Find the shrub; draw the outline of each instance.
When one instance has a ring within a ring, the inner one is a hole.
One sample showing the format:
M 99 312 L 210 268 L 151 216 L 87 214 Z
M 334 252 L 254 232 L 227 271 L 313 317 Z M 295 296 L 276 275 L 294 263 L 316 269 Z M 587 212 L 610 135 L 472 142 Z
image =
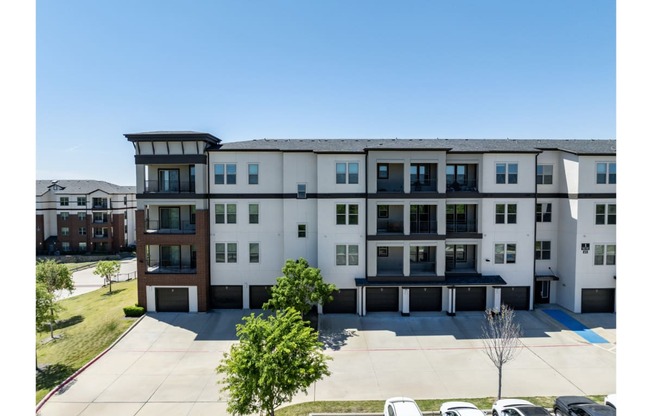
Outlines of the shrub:
M 123 308 L 126 317 L 138 317 L 142 316 L 145 312 L 145 308 L 136 304 L 134 305 L 136 306 L 128 306 Z

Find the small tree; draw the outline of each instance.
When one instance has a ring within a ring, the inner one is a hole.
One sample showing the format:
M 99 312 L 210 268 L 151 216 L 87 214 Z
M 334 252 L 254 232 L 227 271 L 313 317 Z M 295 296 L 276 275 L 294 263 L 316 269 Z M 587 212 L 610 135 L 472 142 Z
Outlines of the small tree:
M 68 290 L 71 294 L 74 289 L 74 282 L 72 278 L 72 274 L 66 266 L 53 260 L 47 260 L 45 261 L 39 261 L 36 266 L 37 295 L 38 297 L 39 290 L 45 290 L 48 294 L 47 298 L 41 298 L 40 302 L 37 296 L 37 313 L 39 313 L 38 309 L 46 305 L 49 310 L 48 317 L 50 328 L 51 337 L 54 338 L 53 330 L 55 322 L 61 309 L 56 302 L 57 291 Z M 40 282 L 41 288 L 37 287 Z
M 99 261 L 97 264 L 93 273 L 100 276 L 104 279 L 104 286 L 108 281 L 109 289 L 109 293 L 112 293 L 112 278 L 118 275 L 121 266 L 118 261 L 113 260 L 111 261 Z
M 293 308 L 300 312 L 303 318 L 309 312 L 313 305 L 318 304 L 322 305 L 333 300 L 332 293 L 337 289 L 335 285 L 325 283 L 321 274 L 320 269 L 309 266 L 308 261 L 302 257 L 297 260 L 287 260 L 282 270 L 283 276 L 277 278 L 276 283 L 271 290 L 271 299 L 263 305 L 264 309 L 279 309 Z
M 502 380 L 503 366 L 510 361 L 515 358 L 520 350 L 520 338 L 522 334 L 520 326 L 514 319 L 514 311 L 508 306 L 502 303 L 499 314 L 489 309 L 486 312 L 486 320 L 482 327 L 482 339 L 484 346 L 484 351 L 498 370 L 498 399 L 501 399 L 502 389 Z
M 277 310 L 275 314 L 265 318 L 261 315 L 242 318 L 245 323 L 236 325 L 236 332 L 240 342 L 231 346 L 229 353 L 224 353 L 223 358 L 215 371 L 226 376 L 220 383 L 226 385 L 220 390 L 229 393 L 227 408 L 229 413 L 237 415 L 247 415 L 255 413 L 273 416 L 276 408 L 285 402 L 289 402 L 297 392 L 307 393 L 307 388 L 313 383 L 331 374 L 326 364 L 331 358 L 323 354 L 317 334 L 302 318 L 299 312 L 291 308 L 283 310 Z

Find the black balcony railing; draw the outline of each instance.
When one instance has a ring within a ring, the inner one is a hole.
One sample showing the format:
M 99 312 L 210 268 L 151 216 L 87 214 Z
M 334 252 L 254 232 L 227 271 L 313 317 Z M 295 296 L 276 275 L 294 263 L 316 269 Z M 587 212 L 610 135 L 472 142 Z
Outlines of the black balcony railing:
M 147 233 L 170 234 L 194 234 L 196 230 L 195 224 L 188 221 L 180 221 L 175 224 L 168 221 L 155 220 L 151 220 L 147 219 L 145 222 L 145 228 Z
M 169 181 L 147 180 L 145 183 L 145 193 L 195 193 L 195 185 L 194 181 Z
M 195 262 L 185 263 L 178 263 L 166 261 L 163 260 L 158 262 L 151 262 L 151 261 L 147 263 L 147 273 L 166 274 L 191 274 L 196 273 L 197 268 Z
M 436 184 L 435 180 L 426 180 L 424 181 L 416 181 L 412 183 L 411 182 L 410 191 L 413 192 L 436 192 Z
M 377 234 L 390 233 L 403 233 L 404 229 L 402 221 L 391 220 L 387 219 L 377 219 Z
M 436 275 L 436 262 L 410 262 L 410 275 L 414 276 L 423 275 Z
M 437 221 L 411 221 L 410 226 L 410 234 L 437 234 Z
M 447 181 L 447 192 L 478 192 L 477 185 L 477 180 L 473 178 L 468 178 L 460 182 L 454 181 Z
M 477 224 L 474 220 L 461 223 L 455 223 L 447 222 L 446 229 L 447 233 L 462 233 L 466 232 L 471 233 L 477 233 Z

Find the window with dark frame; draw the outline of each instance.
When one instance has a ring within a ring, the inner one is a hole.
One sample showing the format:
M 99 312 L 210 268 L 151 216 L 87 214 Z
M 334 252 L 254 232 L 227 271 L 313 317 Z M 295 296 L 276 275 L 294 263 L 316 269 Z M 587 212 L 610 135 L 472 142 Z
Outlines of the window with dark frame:
M 60 205 L 63 206 L 69 206 L 69 198 L 67 197 L 60 197 Z
M 297 230 L 298 232 L 298 238 L 306 238 L 306 233 L 307 231 L 306 224 L 298 224 Z
M 550 203 L 536 203 L 536 214 L 535 216 L 536 222 L 551 222 L 551 218 L 552 204 Z
M 383 164 L 378 164 L 377 167 L 377 179 L 388 179 L 389 177 L 389 164 Z
M 537 165 L 537 175 L 536 179 L 538 184 L 543 184 L 545 185 L 553 183 L 553 165 L 547 164 L 542 165 Z
M 380 257 L 388 257 L 389 248 L 386 246 L 380 246 L 378 247 L 377 248 L 377 256 Z
M 518 163 L 496 163 L 496 184 L 518 184 Z
M 306 199 L 307 197 L 306 188 L 306 184 L 297 184 L 297 198 L 300 199 Z
M 259 174 L 259 165 L 257 164 L 249 164 L 248 167 L 248 184 L 253 185 L 254 185 L 258 184 Z
M 496 204 L 496 224 L 517 224 L 517 204 Z
M 551 241 L 535 241 L 535 260 L 551 260 Z
M 595 225 L 616 225 L 616 204 L 596 204 Z
M 260 259 L 260 256 L 259 243 L 249 243 L 249 262 L 252 263 L 259 263 Z

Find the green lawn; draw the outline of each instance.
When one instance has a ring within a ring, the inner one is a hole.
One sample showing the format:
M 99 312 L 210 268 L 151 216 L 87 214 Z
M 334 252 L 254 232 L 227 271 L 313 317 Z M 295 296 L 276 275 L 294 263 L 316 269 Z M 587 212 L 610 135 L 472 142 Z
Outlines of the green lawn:
M 63 264 L 72 272 L 93 266 L 98 262 L 95 261 L 93 262 L 89 262 L 69 263 L 61 263 Z
M 59 316 L 59 321 L 55 328 L 54 335 L 59 339 L 51 340 L 49 328 L 36 334 L 37 365 L 45 371 L 36 373 L 36 399 L 37 403 L 50 391 L 64 380 L 107 348 L 135 322 L 137 318 L 125 318 L 122 307 L 134 305 L 137 301 L 137 280 L 112 283 L 113 293 L 109 295 L 108 288 L 102 288 L 95 291 L 59 301 L 64 309 Z

